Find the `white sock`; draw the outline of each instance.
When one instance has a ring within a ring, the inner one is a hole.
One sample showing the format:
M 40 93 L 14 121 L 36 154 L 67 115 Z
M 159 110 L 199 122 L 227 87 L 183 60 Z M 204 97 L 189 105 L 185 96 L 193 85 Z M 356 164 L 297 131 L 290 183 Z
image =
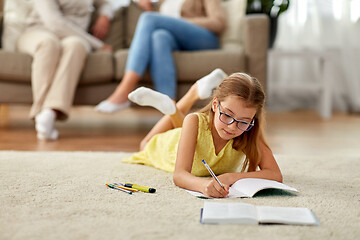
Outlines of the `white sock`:
M 100 112 L 107 113 L 113 113 L 124 109 L 129 107 L 130 106 L 130 102 L 128 101 L 122 104 L 116 104 L 111 102 L 107 100 L 105 100 L 99 103 L 99 104 L 95 106 L 95 110 Z
M 157 109 L 164 114 L 171 115 L 175 113 L 176 112 L 176 108 L 175 104 L 170 97 L 164 94 L 160 93 L 148 88 L 142 87 L 140 87 L 135 90 L 128 95 L 129 100 L 139 105 L 146 106 L 151 106 Z
M 227 75 L 222 69 L 218 68 L 217 68 L 207 75 L 197 81 L 198 93 L 200 99 L 205 99 L 211 97 L 212 93 L 212 90 L 219 86 L 223 79 L 227 77 Z
M 58 139 L 58 137 L 59 135 L 57 130 L 55 129 L 53 129 L 49 135 L 43 134 L 45 133 L 38 132 L 37 134 L 37 138 L 40 140 L 54 140 Z
M 52 132 L 56 131 L 57 132 L 54 126 L 56 118 L 56 114 L 53 110 L 49 109 L 45 109 L 40 112 L 40 113 L 36 115 L 35 120 L 36 124 L 35 125 L 36 131 L 45 139 L 46 139 L 54 138 L 55 137 L 50 135 L 55 134 Z M 57 139 L 58 135 L 57 133 L 55 139 Z

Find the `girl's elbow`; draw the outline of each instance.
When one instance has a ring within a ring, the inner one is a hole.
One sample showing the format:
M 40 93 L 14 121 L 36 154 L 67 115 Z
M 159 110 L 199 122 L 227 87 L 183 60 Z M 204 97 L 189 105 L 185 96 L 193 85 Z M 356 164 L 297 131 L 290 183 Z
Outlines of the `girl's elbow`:
M 283 177 L 281 172 L 279 172 L 276 177 L 276 181 L 280 182 L 281 184 L 283 181 Z
M 180 182 L 180 180 L 179 173 L 175 172 L 174 171 L 173 177 L 173 181 L 176 186 L 179 186 Z

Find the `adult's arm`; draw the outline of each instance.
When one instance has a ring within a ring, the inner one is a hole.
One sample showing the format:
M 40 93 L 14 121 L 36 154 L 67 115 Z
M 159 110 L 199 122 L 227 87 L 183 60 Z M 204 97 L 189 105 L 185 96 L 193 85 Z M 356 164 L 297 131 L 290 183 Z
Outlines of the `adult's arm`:
M 63 37 L 72 36 L 78 36 L 84 39 L 90 44 L 92 48 L 96 49 L 100 49 L 103 47 L 104 43 L 100 40 L 90 34 L 85 30 L 65 18 L 56 0 L 35 0 L 34 3 L 34 7 L 38 13 L 44 25 L 50 30 L 58 34 Z M 107 2 L 102 4 L 108 4 Z M 103 9 L 107 9 L 104 7 L 103 5 Z M 110 14 L 109 17 L 113 17 Z
M 206 16 L 200 17 L 190 17 L 184 16 L 184 18 L 191 22 L 195 24 L 203 27 L 217 34 L 220 34 L 225 30 L 226 26 L 226 18 L 225 13 L 221 5 L 221 0 L 205 0 L 204 5 Z

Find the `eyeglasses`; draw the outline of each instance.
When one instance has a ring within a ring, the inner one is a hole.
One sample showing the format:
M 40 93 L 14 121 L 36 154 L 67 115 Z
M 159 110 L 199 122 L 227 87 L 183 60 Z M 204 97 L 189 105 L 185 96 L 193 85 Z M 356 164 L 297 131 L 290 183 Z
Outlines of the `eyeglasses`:
M 220 104 L 219 100 L 218 102 L 219 112 L 219 120 L 223 123 L 229 125 L 233 123 L 233 122 L 237 122 L 236 123 L 237 128 L 243 131 L 248 131 L 254 126 L 255 120 L 254 118 L 251 122 L 252 123 L 249 123 L 245 121 L 237 120 L 228 114 L 225 113 L 221 111 Z

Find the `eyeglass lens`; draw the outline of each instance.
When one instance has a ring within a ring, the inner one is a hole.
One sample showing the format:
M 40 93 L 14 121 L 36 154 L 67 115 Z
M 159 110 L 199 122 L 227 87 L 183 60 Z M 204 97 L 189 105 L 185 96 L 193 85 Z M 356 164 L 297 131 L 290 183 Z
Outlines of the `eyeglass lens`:
M 252 128 L 254 124 L 253 123 L 254 119 L 251 123 L 244 122 L 246 121 L 241 121 L 237 120 L 231 116 L 221 111 L 220 105 L 220 101 L 218 101 L 219 115 L 219 120 L 224 123 L 228 125 L 232 124 L 235 120 L 237 128 L 243 131 L 247 131 L 251 129 Z
M 228 124 L 228 125 L 233 123 L 235 120 L 234 118 L 224 113 L 220 113 L 220 119 L 223 123 Z M 239 129 L 245 131 L 251 128 L 251 125 L 252 124 L 241 121 L 236 121 L 236 124 Z

